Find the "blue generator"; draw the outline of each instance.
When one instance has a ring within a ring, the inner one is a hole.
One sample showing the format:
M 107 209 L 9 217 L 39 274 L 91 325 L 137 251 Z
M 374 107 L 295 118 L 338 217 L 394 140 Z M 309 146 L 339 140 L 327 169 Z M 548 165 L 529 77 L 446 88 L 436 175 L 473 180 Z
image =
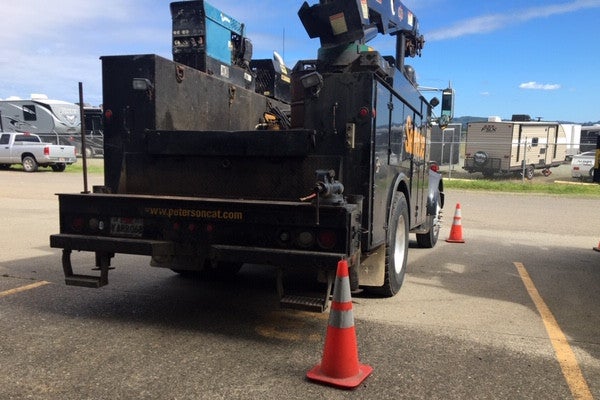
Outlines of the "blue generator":
M 250 90 L 255 88 L 254 77 L 250 69 L 250 61 L 252 57 L 252 45 L 250 40 L 244 36 L 244 24 L 239 22 L 232 17 L 222 12 L 205 1 L 201 0 L 174 2 L 170 4 L 172 19 L 172 49 L 174 61 L 201 71 Z

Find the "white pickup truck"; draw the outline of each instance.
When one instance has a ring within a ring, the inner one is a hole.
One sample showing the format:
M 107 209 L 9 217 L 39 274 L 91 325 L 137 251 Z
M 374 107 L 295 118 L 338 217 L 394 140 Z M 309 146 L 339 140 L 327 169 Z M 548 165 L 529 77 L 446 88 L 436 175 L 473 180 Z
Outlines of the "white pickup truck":
M 13 164 L 22 164 L 24 171 L 29 172 L 34 172 L 38 170 L 38 167 L 51 167 L 53 171 L 60 172 L 64 171 L 66 166 L 76 162 L 76 154 L 74 146 L 62 145 L 58 145 L 43 143 L 39 136 L 34 134 L 13 132 L 0 132 L 0 168 L 7 168 Z

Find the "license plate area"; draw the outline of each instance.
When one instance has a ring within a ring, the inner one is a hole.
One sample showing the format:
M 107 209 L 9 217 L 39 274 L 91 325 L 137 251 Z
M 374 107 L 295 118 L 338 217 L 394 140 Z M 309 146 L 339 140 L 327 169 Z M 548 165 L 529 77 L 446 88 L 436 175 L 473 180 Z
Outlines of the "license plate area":
M 142 237 L 144 228 L 143 219 L 139 218 L 115 217 L 111 217 L 110 230 L 110 234 L 113 236 L 129 237 L 134 238 L 138 238 Z

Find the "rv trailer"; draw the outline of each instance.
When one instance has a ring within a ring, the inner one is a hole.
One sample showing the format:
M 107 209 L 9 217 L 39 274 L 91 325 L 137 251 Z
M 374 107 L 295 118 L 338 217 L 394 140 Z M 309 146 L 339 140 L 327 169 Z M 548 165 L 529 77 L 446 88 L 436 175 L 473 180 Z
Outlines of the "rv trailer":
M 514 118 L 510 121 L 502 121 L 496 117 L 490 117 L 487 122 L 475 122 L 468 124 L 466 144 L 464 169 L 471 173 L 480 172 L 486 177 L 490 177 L 495 174 L 523 172 L 527 179 L 533 179 L 535 169 L 541 169 L 545 176 L 551 174 L 549 168 L 561 165 L 566 159 L 567 138 L 563 125 L 556 122 L 521 120 L 527 118 Z

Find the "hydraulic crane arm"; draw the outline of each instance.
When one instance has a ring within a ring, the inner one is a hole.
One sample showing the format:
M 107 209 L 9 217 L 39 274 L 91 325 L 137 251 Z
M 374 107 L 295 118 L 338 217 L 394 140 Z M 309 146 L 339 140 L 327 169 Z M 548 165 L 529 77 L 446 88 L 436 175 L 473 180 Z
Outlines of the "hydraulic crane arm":
M 397 35 L 399 40 L 404 43 L 404 46 L 398 46 L 403 53 L 396 56 L 409 56 L 413 57 L 420 54 L 424 44 L 424 37 L 419 34 L 417 17 L 399 0 L 320 0 L 319 4 L 310 6 L 305 1 L 298 13 L 308 35 L 312 38 L 320 37 L 321 47 L 334 47 L 357 43 L 363 44 L 374 38 L 378 33 L 383 34 Z

